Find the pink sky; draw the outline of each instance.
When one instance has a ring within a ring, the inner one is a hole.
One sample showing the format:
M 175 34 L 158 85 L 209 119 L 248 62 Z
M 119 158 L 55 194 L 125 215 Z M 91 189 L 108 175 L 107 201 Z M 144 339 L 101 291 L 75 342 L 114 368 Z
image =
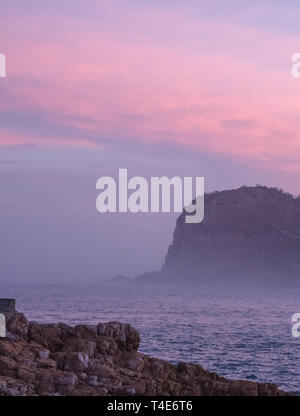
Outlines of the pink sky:
M 152 6 L 134 7 L 134 2 L 91 2 L 91 18 L 61 13 L 50 19 L 48 13 L 35 10 L 33 14 L 7 9 L 5 21 L 1 22 L 2 36 L 2 52 L 6 54 L 8 78 L 1 80 L 0 88 L 5 92 L 0 104 L 0 110 L 13 116 L 14 124 L 0 127 L 0 145 L 33 144 L 40 146 L 103 146 L 103 142 L 125 141 L 158 143 L 175 143 L 194 150 L 216 153 L 254 166 L 283 170 L 296 173 L 300 171 L 299 109 L 300 81 L 291 77 L 291 55 L 299 49 L 299 36 L 282 29 L 274 30 L 209 15 L 195 14 L 183 7 L 165 8 L 154 2 Z M 55 125 L 55 134 L 33 128 L 39 118 L 47 125 Z M 74 130 L 74 138 L 70 133 L 65 137 L 65 128 Z M 21 129 L 25 118 L 27 128 Z M 265 13 L 263 4 L 259 12 Z
M 5 0 L 1 2 L 0 27 L 0 50 L 7 58 L 7 78 L 0 78 L 0 208 L 1 250 L 0 273 L 2 282 L 71 282 L 94 281 L 119 274 L 135 275 L 160 268 L 172 236 L 177 215 L 165 214 L 101 216 L 95 209 L 97 179 L 101 176 L 115 176 L 120 168 L 128 168 L 129 176 L 205 176 L 205 191 L 209 191 L 261 184 L 280 187 L 299 195 L 300 151 L 300 80 L 291 77 L 291 56 L 300 50 L 299 22 L 300 4 L 293 0 L 212 0 L 208 1 L 158 0 Z

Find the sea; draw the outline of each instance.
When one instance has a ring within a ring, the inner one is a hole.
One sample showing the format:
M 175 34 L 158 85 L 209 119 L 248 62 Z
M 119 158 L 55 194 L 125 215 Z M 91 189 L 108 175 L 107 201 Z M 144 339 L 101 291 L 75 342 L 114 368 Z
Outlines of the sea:
M 100 322 L 117 321 L 129 323 L 139 331 L 141 336 L 140 352 L 175 363 L 182 361 L 198 364 L 227 378 L 276 383 L 281 389 L 300 395 L 300 339 L 292 336 L 292 316 L 296 313 L 300 313 L 300 290 L 265 290 L 225 291 L 216 289 L 204 290 L 199 287 L 190 287 L 146 286 L 131 284 L 120 285 L 104 282 L 91 285 L 48 285 L 4 286 L 0 284 L 0 297 L 11 297 L 16 298 L 18 310 L 24 313 L 28 319 L 42 323 L 51 323 L 64 322 L 70 325 L 83 324 L 96 324 Z

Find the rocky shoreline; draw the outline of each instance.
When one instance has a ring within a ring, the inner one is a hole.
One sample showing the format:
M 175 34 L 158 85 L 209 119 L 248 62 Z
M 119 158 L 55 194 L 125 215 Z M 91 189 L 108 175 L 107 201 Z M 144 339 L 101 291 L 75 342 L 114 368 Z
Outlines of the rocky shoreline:
M 236 396 L 281 396 L 289 394 L 280 390 L 275 384 L 244 381 L 231 381 L 205 370 L 199 365 L 184 363 L 173 365 L 165 361 L 147 356 L 138 352 L 140 337 L 137 331 L 130 325 L 117 322 L 101 323 L 97 325 L 80 325 L 72 327 L 63 323 L 55 324 L 41 324 L 28 321 L 24 315 L 18 312 L 6 313 L 7 328 L 6 337 L 0 339 L 0 396 L 113 396 L 117 395 L 132 396 Z

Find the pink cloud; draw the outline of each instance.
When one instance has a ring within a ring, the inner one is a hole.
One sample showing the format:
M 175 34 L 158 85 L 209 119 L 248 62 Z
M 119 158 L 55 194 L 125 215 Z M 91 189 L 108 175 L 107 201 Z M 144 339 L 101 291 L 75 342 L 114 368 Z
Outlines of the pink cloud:
M 101 143 L 101 145 L 91 142 L 87 140 L 77 139 L 71 139 L 67 137 L 43 137 L 41 144 L 41 138 L 32 136 L 28 134 L 17 133 L 7 130 L 0 128 L 0 146 L 9 146 L 11 147 L 23 145 L 29 145 L 42 146 L 51 148 L 55 147 L 55 148 L 72 146 L 77 147 L 83 147 L 92 149 L 95 148 L 99 149 L 104 147 Z
M 146 12 L 114 7 L 102 2 L 102 8 L 98 10 L 99 16 L 105 12 L 106 19 L 89 21 L 60 17 L 50 25 L 48 17 L 42 15 L 39 20 L 28 17 L 5 22 L 3 27 L 9 65 L 9 76 L 6 80 L 6 101 L 0 103 L 0 110 L 18 111 L 24 110 L 46 114 L 54 122 L 64 126 L 71 126 L 87 132 L 87 140 L 56 137 L 32 137 L 28 134 L 0 132 L 0 144 L 17 143 L 53 144 L 78 145 L 95 145 L 88 137 L 90 133 L 99 139 L 124 140 L 159 143 L 164 142 L 178 143 L 196 150 L 220 153 L 250 164 L 299 172 L 299 165 L 290 157 L 300 153 L 299 124 L 298 116 L 300 108 L 299 93 L 300 83 L 290 76 L 290 57 L 297 46 L 298 38 L 275 33 L 269 33 L 261 29 L 214 21 L 197 20 L 187 13 L 152 8 Z M 16 36 L 11 29 L 17 25 L 23 36 Z

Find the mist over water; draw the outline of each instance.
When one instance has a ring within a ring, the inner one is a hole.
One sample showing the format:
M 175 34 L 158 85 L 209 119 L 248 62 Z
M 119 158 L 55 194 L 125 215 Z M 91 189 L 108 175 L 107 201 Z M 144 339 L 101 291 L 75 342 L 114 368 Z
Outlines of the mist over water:
M 0 297 L 15 297 L 17 301 L 17 309 L 25 314 L 28 319 L 40 322 L 64 322 L 71 325 L 86 323 L 91 324 L 115 320 L 129 323 L 139 330 L 141 337 L 140 352 L 173 362 L 186 361 L 199 364 L 209 370 L 231 379 L 246 379 L 254 381 L 275 382 L 280 388 L 300 394 L 300 340 L 291 336 L 291 318 L 294 313 L 300 312 L 299 301 L 300 291 L 286 290 L 245 291 L 226 293 L 216 290 L 204 291 L 199 288 L 151 287 L 102 283 L 94 286 L 50 286 L 0 287 Z

